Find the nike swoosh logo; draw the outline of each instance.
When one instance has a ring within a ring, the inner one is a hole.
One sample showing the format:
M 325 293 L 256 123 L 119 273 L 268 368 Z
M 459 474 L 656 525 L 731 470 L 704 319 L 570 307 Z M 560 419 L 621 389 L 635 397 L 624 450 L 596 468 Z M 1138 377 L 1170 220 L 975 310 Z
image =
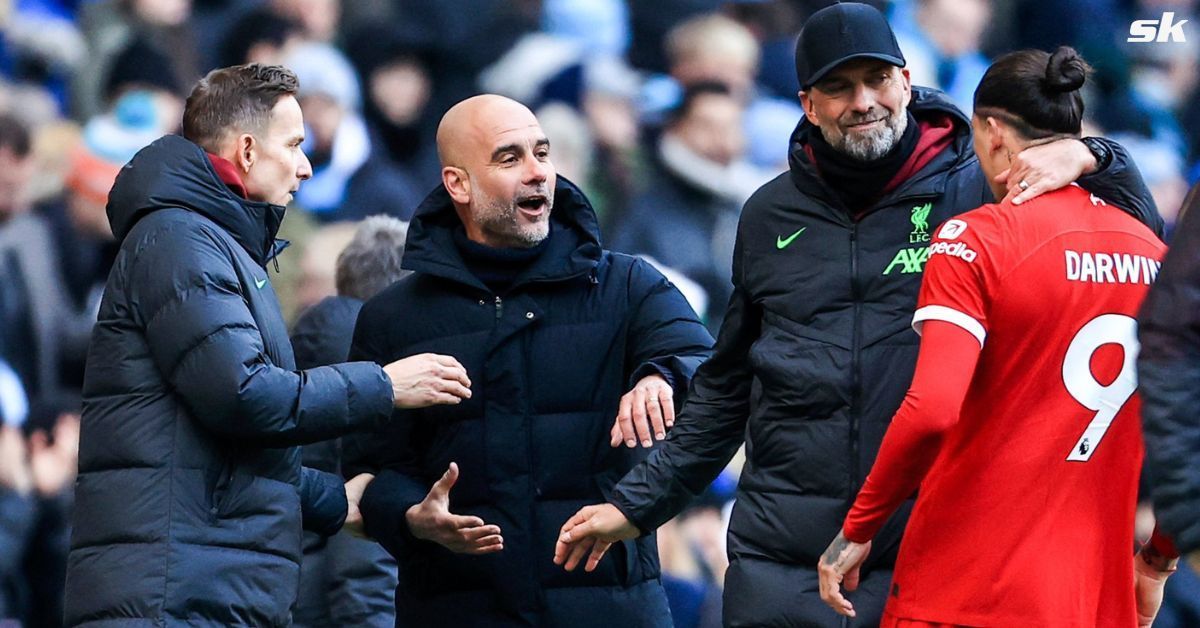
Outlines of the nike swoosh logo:
M 777 241 L 776 243 L 777 249 L 781 250 L 790 245 L 793 240 L 806 230 L 806 226 L 798 230 L 785 239 L 781 236 L 777 236 Z
M 255 280 L 255 284 L 257 289 L 261 289 L 266 283 L 267 282 L 266 278 L 262 278 L 264 279 L 257 279 Z

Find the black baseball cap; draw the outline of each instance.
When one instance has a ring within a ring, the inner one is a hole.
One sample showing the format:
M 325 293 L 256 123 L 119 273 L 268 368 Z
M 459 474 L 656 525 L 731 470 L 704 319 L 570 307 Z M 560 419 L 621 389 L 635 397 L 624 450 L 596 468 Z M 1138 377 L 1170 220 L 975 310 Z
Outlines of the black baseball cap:
M 886 17 L 877 9 L 869 5 L 860 3 L 837 3 L 813 13 L 803 25 L 798 38 L 796 50 L 796 64 L 797 76 L 802 89 L 807 90 L 837 66 L 852 59 L 861 58 L 875 58 L 903 68 L 906 62 Z

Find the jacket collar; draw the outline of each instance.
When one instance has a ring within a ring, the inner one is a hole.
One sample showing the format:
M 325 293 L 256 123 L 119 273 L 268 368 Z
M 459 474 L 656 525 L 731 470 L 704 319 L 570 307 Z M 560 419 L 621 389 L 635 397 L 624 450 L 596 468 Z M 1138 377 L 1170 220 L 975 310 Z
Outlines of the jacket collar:
M 514 282 L 513 287 L 528 283 L 563 281 L 594 271 L 602 252 L 597 218 L 593 209 L 581 190 L 567 179 L 559 175 L 556 182 L 551 220 L 555 222 L 546 251 Z M 402 264 L 403 268 L 440 277 L 484 290 L 486 286 L 468 270 L 453 241 L 453 230 L 461 223 L 447 191 L 440 185 L 429 193 L 416 210 L 409 229 Z
M 180 136 L 168 134 L 139 151 L 120 171 L 109 196 L 107 212 L 114 235 L 121 241 L 141 218 L 159 209 L 179 207 L 204 216 L 228 232 L 258 264 L 263 266 L 288 244 L 275 238 L 286 211 L 286 207 L 241 198 L 224 184 L 203 148 Z

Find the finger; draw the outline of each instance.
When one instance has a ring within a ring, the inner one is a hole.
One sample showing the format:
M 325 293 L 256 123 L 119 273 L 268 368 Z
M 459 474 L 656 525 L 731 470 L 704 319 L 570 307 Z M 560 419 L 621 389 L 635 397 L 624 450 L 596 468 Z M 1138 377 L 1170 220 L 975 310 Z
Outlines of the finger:
M 499 526 L 493 525 L 484 525 L 472 527 L 459 527 L 459 535 L 465 540 L 472 542 L 476 542 L 487 537 L 500 536 L 501 532 Z
M 481 555 L 499 552 L 503 550 L 503 543 L 499 542 L 491 545 L 468 549 L 465 553 L 472 555 Z
M 1019 205 L 1029 200 L 1031 200 L 1043 194 L 1046 190 L 1046 186 L 1040 182 L 1032 183 L 1013 198 L 1012 203 L 1014 205 Z
M 622 437 L 619 420 L 619 418 L 614 420 L 614 423 L 610 431 L 610 447 L 618 447 L 622 441 Z
M 600 561 L 612 543 L 603 541 L 597 541 L 592 549 L 585 566 L 585 571 L 590 572 L 594 571 Z
M 472 394 L 470 390 L 458 380 L 450 379 L 441 379 L 433 381 L 431 385 L 435 391 L 448 394 L 461 399 L 469 399 Z
M 1010 175 L 1012 168 L 1006 169 L 994 177 L 994 182 L 1004 184 L 1010 179 Z
M 556 543 L 553 559 L 553 563 L 557 565 L 562 565 L 564 562 L 572 547 L 572 545 L 568 543 L 564 543 L 560 538 Z
M 838 582 L 840 578 L 833 570 L 828 570 L 822 569 L 820 587 L 822 591 L 821 595 L 823 600 L 836 612 L 842 615 L 853 617 L 854 613 L 853 607 L 847 599 L 841 593 Z
M 480 517 L 465 515 L 456 515 L 450 514 L 444 516 L 445 525 L 455 530 L 471 529 L 481 527 L 488 525 Z M 499 530 L 497 526 L 497 534 Z
M 673 392 L 669 387 L 665 387 L 659 394 L 659 398 L 663 414 L 665 427 L 669 429 L 673 427 L 675 420 L 675 410 L 673 400 Z
M 465 368 L 458 360 L 451 356 L 438 354 L 424 354 L 425 357 L 434 362 L 434 368 L 431 370 L 434 375 L 442 378 L 455 379 L 469 388 L 471 384 Z
M 37 430 L 30 436 L 29 443 L 29 452 L 34 455 L 42 453 L 49 449 L 49 444 L 47 434 L 42 430 Z
M 568 530 L 564 530 L 560 537 L 561 540 L 566 543 L 576 543 L 583 539 L 588 538 L 593 532 L 593 524 L 589 519 L 574 526 Z
M 578 543 L 573 547 L 564 567 L 568 571 L 572 571 L 575 569 L 596 543 L 595 539 L 589 538 Z
M 666 437 L 661 404 L 659 400 L 657 391 L 649 391 L 647 395 L 646 409 L 649 419 L 651 429 L 653 430 L 654 438 L 660 441 Z
M 456 405 L 461 404 L 464 398 L 448 392 L 430 391 L 428 398 L 428 405 Z
M 843 585 L 846 591 L 854 591 L 858 588 L 860 577 L 860 568 L 857 566 L 845 574 L 843 581 Z
M 425 354 L 428 358 L 443 366 L 463 368 L 461 363 L 455 358 L 449 355 L 428 353 L 430 354 Z
M 442 378 L 456 381 L 464 386 L 470 388 L 471 382 L 465 368 L 459 365 L 453 366 L 443 366 L 440 374 Z
M 651 436 L 650 429 L 646 414 L 646 392 L 639 388 L 633 391 L 632 412 L 632 421 L 636 431 L 638 439 L 641 443 L 643 447 L 650 447 L 653 443 Z
M 491 534 L 469 542 L 472 547 L 481 548 L 496 545 L 503 545 L 503 539 L 501 535 L 497 534 Z
M 458 465 L 454 462 L 450 462 L 447 470 L 444 474 L 432 487 L 430 493 L 443 496 L 447 495 L 458 479 L 459 473 Z
M 637 445 L 636 433 L 632 421 L 633 392 L 622 395 L 617 419 L 622 433 L 623 439 L 627 447 L 633 448 Z

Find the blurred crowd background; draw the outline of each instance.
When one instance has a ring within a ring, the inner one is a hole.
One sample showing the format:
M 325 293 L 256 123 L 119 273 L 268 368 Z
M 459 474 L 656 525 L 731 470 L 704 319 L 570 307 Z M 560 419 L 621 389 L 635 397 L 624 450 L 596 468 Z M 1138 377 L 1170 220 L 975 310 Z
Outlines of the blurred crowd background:
M 532 107 L 550 138 L 558 172 L 584 187 L 599 212 L 606 247 L 649 257 L 680 286 L 715 334 L 727 298 L 733 235 L 741 205 L 758 186 L 786 169 L 789 138 L 801 116 L 794 72 L 794 38 L 807 15 L 831 2 L 810 0 L 0 0 L 0 446 L 0 625 L 58 626 L 78 435 L 79 388 L 90 329 L 116 249 L 103 208 L 118 168 L 149 141 L 178 130 L 184 99 L 194 82 L 214 67 L 250 62 L 283 63 L 298 73 L 314 177 L 300 188 L 281 235 L 293 241 L 271 278 L 290 318 L 335 291 L 334 263 L 363 217 L 382 213 L 406 220 L 440 178 L 433 137 L 438 120 L 451 103 L 481 91 L 508 95 Z M 1175 22 L 1197 16 L 1196 0 L 900 0 L 878 3 L 893 23 L 915 84 L 940 88 L 969 113 L 974 88 L 993 57 L 1014 49 L 1072 44 L 1097 68 L 1087 90 L 1087 134 L 1112 136 L 1129 148 L 1169 225 L 1200 168 L 1200 100 L 1197 96 L 1200 30 L 1183 42 L 1126 43 L 1130 22 L 1175 12 Z M 737 461 L 687 512 L 662 530 L 659 544 L 677 626 L 719 626 L 725 521 L 737 476 Z M 1183 568 L 1168 587 L 1169 600 L 1156 626 L 1200 626 L 1200 579 Z

